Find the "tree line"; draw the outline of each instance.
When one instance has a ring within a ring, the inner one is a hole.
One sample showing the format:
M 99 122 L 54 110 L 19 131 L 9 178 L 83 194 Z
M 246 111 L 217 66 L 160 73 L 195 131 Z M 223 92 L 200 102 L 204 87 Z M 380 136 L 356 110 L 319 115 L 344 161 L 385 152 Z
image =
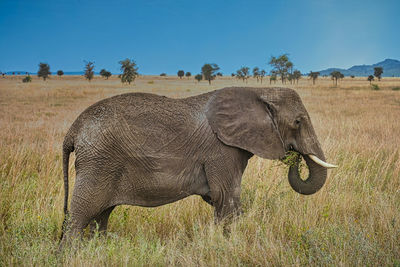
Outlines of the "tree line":
M 294 68 L 294 64 L 289 58 L 289 54 L 283 54 L 277 57 L 273 56 L 272 55 L 268 63 L 272 68 L 269 74 L 269 83 L 276 83 L 278 79 L 284 84 L 287 82 L 293 83 L 297 83 L 302 76 L 301 72 Z M 137 63 L 132 59 L 128 58 L 119 62 L 122 73 L 118 76 L 122 83 L 131 83 L 139 76 Z M 230 75 L 247 83 L 248 78 L 252 77 L 262 83 L 267 73 L 265 70 L 255 66 L 250 74 L 250 68 L 246 66 L 243 66 L 235 72 Z M 204 79 L 210 83 L 218 76 L 223 76 L 218 65 L 214 63 L 206 63 L 201 68 L 201 72 L 193 77 L 199 82 Z M 89 82 L 93 79 L 95 66 L 93 61 L 85 62 L 84 71 L 84 76 Z M 49 64 L 40 62 L 39 65 L 39 69 L 37 75 L 45 80 L 52 74 L 50 70 Z M 383 73 L 383 67 L 374 67 L 374 75 L 369 75 L 367 79 L 370 83 L 376 78 L 380 81 Z M 343 79 L 344 75 L 339 71 L 335 70 L 330 73 L 331 78 L 337 86 L 339 80 Z M 188 79 L 192 76 L 192 72 L 186 72 L 182 69 L 177 71 L 177 75 L 181 80 L 185 75 Z M 308 76 L 312 81 L 314 85 L 320 74 L 320 72 L 309 71 Z M 101 77 L 108 79 L 112 76 L 111 72 L 105 69 L 101 69 L 99 73 Z M 29 82 L 32 80 L 28 72 L 27 75 L 23 80 L 23 82 Z M 61 77 L 65 73 L 61 70 L 57 70 L 57 75 Z M 161 73 L 160 76 L 167 76 L 167 73 Z M 4 77 L 5 73 L 0 73 Z
M 128 58 L 118 62 L 121 66 L 120 68 L 122 72 L 119 76 L 122 83 L 127 83 L 129 84 L 134 81 L 139 74 L 138 72 L 138 68 L 135 61 Z M 39 69 L 37 73 L 37 77 L 43 78 L 44 82 L 52 74 L 49 64 L 41 62 L 39 65 Z M 93 79 L 94 75 L 94 70 L 95 66 L 93 61 L 85 62 L 85 66 L 83 75 L 89 82 Z M 100 76 L 101 76 L 107 79 L 112 76 L 111 72 L 105 69 L 100 70 Z M 31 82 L 32 80 L 31 76 L 26 72 L 27 76 L 21 81 L 26 82 Z M 64 71 L 60 70 L 56 72 L 59 77 L 64 76 Z M 5 73 L 2 73 L 3 77 L 5 76 Z
M 127 83 L 129 84 L 134 81 L 139 74 L 138 72 L 138 68 L 135 61 L 132 59 L 127 58 L 127 59 L 118 62 L 121 66 L 120 68 L 122 72 L 119 76 L 122 83 Z M 89 82 L 93 79 L 94 75 L 94 69 L 95 67 L 94 62 L 90 61 L 89 62 L 85 62 L 84 75 L 83 75 Z M 45 80 L 51 75 L 50 68 L 49 64 L 45 63 L 39 63 L 39 69 L 37 75 Z M 107 79 L 112 76 L 111 72 L 103 68 L 100 72 L 101 76 Z M 57 75 L 61 77 L 65 74 L 62 70 L 58 70 Z
M 301 71 L 293 69 L 294 64 L 290 61 L 287 54 L 284 54 L 278 57 L 271 57 L 269 63 L 273 68 L 270 74 L 270 84 L 273 80 L 275 83 L 279 75 L 282 83 L 286 83 L 287 80 L 291 83 L 299 80 L 301 77 Z M 252 77 L 258 80 L 256 82 L 262 82 L 267 73 L 264 69 L 260 69 L 259 67 L 254 67 L 252 70 L 252 76 L 249 67 L 243 66 L 233 74 L 232 72 L 231 76 L 242 80 L 247 83 L 248 78 Z M 218 76 L 223 76 L 223 74 L 217 71 L 220 69 L 218 65 L 214 63 L 209 65 L 208 63 L 203 65 L 200 73 L 193 77 L 199 82 L 203 79 L 208 81 L 210 85 L 212 81 Z M 177 76 L 182 79 L 185 75 L 184 69 L 177 72 Z M 186 72 L 186 76 L 189 77 L 191 76 L 191 72 Z M 161 73 L 160 76 L 166 76 L 166 73 Z
M 138 72 L 138 68 L 135 61 L 130 59 L 126 59 L 119 62 L 122 74 L 118 75 L 122 83 L 127 83 L 129 84 L 134 81 L 139 74 Z M 196 81 L 207 80 L 211 85 L 211 81 L 215 79 L 216 76 L 222 76 L 222 73 L 216 71 L 220 69 L 218 65 L 213 63 L 211 64 L 208 63 L 203 65 L 201 69 L 201 74 L 197 74 L 195 77 Z M 51 73 L 49 64 L 45 63 L 39 63 L 39 69 L 36 76 L 43 78 L 45 80 L 53 73 Z M 90 62 L 85 62 L 84 76 L 89 82 L 93 79 L 94 75 L 94 62 L 88 61 Z M 99 74 L 103 77 L 107 79 L 112 76 L 111 72 L 105 69 L 102 69 Z M 184 72 L 182 69 L 177 72 L 178 77 L 181 78 L 184 76 L 191 77 L 191 72 Z M 57 75 L 61 77 L 65 74 L 62 70 L 58 70 Z M 166 73 L 161 73 L 160 76 L 166 76 Z M 31 82 L 31 78 L 28 74 L 29 77 L 27 82 Z
M 211 81 L 215 79 L 218 76 L 222 76 L 222 72 L 216 72 L 220 69 L 218 65 L 214 63 L 207 63 L 202 66 L 201 71 L 200 73 L 195 75 L 194 77 L 199 83 L 202 79 L 207 80 L 211 85 Z M 185 75 L 188 78 L 192 76 L 191 72 L 186 72 L 183 70 L 178 70 L 177 75 L 181 80 Z M 166 76 L 166 73 L 161 73 L 160 76 Z

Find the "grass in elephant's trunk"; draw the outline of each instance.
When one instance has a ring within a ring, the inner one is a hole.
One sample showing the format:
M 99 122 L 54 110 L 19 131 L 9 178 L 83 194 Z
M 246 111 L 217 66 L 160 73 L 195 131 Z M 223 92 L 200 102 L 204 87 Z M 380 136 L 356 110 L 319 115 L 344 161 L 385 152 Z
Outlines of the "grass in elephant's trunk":
M 290 150 L 288 151 L 287 151 L 283 159 L 280 160 L 283 164 L 289 167 L 294 167 L 298 164 L 298 168 L 299 174 L 302 180 L 304 180 L 308 178 L 309 172 L 305 161 L 299 152 L 291 150 Z

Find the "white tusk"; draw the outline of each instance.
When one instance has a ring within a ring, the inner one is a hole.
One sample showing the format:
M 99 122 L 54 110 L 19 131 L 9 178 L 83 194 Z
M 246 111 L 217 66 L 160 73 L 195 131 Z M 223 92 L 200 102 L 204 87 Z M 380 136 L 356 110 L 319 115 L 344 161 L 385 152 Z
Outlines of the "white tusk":
M 316 163 L 326 168 L 336 168 L 339 166 L 331 164 L 330 164 L 323 161 L 314 155 L 310 154 L 308 156 Z

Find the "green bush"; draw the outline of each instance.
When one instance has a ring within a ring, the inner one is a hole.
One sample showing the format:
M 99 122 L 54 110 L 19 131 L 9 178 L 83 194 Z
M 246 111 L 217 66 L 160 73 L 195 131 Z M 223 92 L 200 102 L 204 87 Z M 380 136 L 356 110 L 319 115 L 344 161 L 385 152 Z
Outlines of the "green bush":
M 24 78 L 22 80 L 23 83 L 28 83 L 32 81 L 32 79 L 30 75 L 29 75 Z
M 395 91 L 400 91 L 400 87 L 393 87 L 392 90 Z
M 380 90 L 380 87 L 376 84 L 371 84 L 371 89 L 374 90 Z

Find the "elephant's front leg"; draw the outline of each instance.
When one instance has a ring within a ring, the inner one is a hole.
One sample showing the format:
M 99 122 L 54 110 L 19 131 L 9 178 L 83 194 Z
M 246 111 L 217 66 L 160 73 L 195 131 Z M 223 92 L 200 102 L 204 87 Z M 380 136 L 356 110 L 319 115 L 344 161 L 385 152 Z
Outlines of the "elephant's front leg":
M 234 168 L 230 169 L 227 167 L 222 168 L 219 164 L 210 163 L 205 165 L 205 169 L 210 190 L 210 194 L 211 202 L 215 209 L 215 221 L 219 222 L 223 220 L 228 219 L 240 214 L 241 210 L 240 200 L 240 196 L 241 188 L 240 189 L 241 182 L 242 172 Z

